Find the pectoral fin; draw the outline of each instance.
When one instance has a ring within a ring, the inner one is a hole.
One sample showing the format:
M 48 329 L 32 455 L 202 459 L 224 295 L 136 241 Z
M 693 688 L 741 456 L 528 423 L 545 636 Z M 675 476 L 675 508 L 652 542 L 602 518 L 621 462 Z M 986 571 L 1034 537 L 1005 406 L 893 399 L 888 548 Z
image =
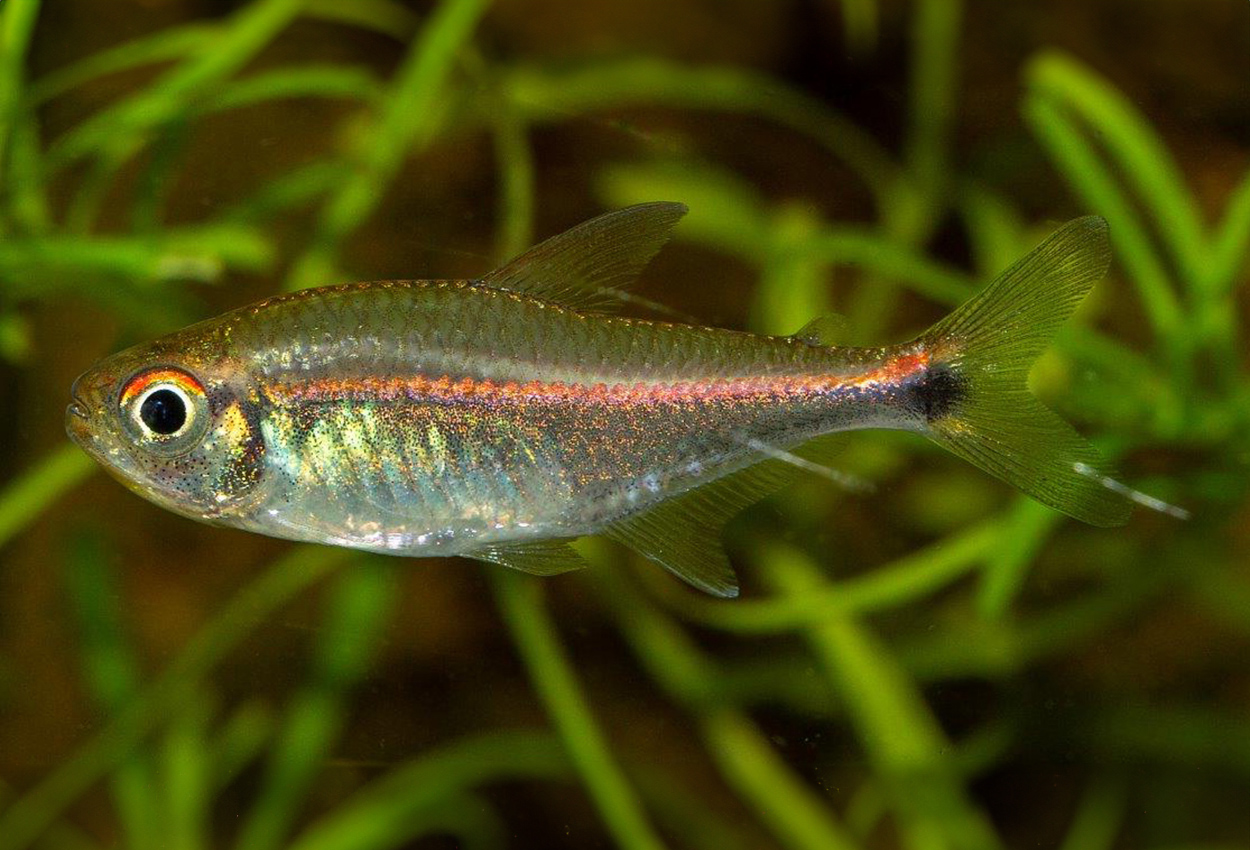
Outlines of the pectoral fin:
M 588 563 L 563 540 L 545 540 L 493 547 L 470 553 L 467 557 L 484 562 L 500 565 L 533 575 L 550 576 L 584 568 Z

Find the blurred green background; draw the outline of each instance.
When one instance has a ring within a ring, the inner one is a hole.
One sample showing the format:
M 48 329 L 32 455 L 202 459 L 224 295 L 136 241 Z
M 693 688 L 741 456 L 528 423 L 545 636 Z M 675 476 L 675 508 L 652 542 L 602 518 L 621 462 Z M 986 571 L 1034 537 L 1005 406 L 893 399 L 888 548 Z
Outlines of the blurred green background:
M 1250 847 L 1250 382 L 1244 344 L 1250 228 L 1250 7 L 1242 0 L 907 0 L 351 0 L 0 0 L 0 825 L 0 850 L 363 848 L 1009 848 L 1203 850 Z M 1127 529 L 1095 530 L 1061 518 L 916 438 L 865 432 L 846 439 L 841 468 L 875 485 L 869 494 L 806 480 L 742 515 L 725 538 L 745 588 L 739 601 L 705 599 L 614 545 L 584 542 L 595 569 L 542 581 L 465 561 L 399 561 L 279 542 L 180 520 L 125 492 L 65 442 L 61 421 L 71 379 L 105 353 L 283 289 L 358 279 L 476 276 L 536 240 L 611 207 L 663 198 L 693 208 L 638 293 L 706 323 L 786 334 L 830 309 L 847 315 L 847 342 L 897 342 L 929 324 L 1066 218 L 1094 211 L 1110 220 L 1116 264 L 1033 374 L 1035 391 L 1116 457 L 1128 483 L 1192 511 L 1188 522 L 1140 509 Z

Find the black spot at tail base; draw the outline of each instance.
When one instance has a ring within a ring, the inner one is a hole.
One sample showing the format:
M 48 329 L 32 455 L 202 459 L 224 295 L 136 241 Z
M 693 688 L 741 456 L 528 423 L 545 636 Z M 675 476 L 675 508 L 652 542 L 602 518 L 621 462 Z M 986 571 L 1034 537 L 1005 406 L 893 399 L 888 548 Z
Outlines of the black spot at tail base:
M 913 402 L 920 413 L 930 422 L 950 416 L 967 396 L 968 384 L 967 378 L 952 364 L 940 362 L 928 367 L 913 385 Z

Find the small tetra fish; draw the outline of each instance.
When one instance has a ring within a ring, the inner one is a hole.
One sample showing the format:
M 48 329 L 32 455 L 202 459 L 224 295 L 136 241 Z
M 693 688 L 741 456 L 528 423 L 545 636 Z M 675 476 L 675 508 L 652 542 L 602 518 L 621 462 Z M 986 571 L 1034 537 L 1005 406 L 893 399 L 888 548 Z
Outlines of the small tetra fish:
M 1102 463 L 1091 446 L 1025 389 L 1028 367 L 1109 264 L 1105 221 L 1094 216 L 1071 221 L 943 321 L 910 343 L 878 348 L 837 347 L 827 337 L 828 321 L 819 319 L 793 336 L 780 337 L 603 315 L 612 299 L 659 250 L 686 207 L 652 202 L 604 215 L 548 240 L 479 280 L 387 281 L 334 286 L 271 298 L 108 357 L 76 381 L 66 419 L 70 437 L 139 495 L 184 516 L 274 536 L 407 556 L 462 555 L 543 575 L 581 566 L 567 540 L 599 532 L 624 542 L 700 589 L 723 596 L 737 595 L 737 582 L 717 539 L 725 519 L 776 485 L 788 459 L 823 435 L 852 429 L 887 428 L 918 432 L 1060 512 L 1102 527 L 1126 522 L 1130 504 L 1102 485 Z

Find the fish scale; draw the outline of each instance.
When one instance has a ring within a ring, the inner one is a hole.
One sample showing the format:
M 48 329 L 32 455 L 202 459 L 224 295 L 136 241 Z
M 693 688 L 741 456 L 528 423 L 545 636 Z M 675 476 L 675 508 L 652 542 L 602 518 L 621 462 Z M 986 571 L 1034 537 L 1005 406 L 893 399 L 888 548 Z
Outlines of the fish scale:
M 1126 504 L 1099 483 L 1105 469 L 1093 449 L 1025 390 L 1026 369 L 1108 263 L 1105 224 L 1094 217 L 1071 222 L 931 331 L 903 345 L 853 349 L 830 344 L 826 317 L 788 338 L 604 315 L 605 294 L 625 287 L 661 246 L 685 208 L 659 202 L 610 213 L 542 243 L 481 280 L 373 282 L 307 290 L 239 309 L 105 359 L 76 382 L 66 424 L 73 439 L 139 493 L 184 516 L 272 535 L 402 555 L 464 555 L 537 573 L 555 573 L 582 563 L 562 541 L 601 531 L 627 543 L 701 589 L 724 595 L 736 593 L 736 580 L 716 539 L 721 525 L 736 510 L 783 479 L 782 468 L 807 469 L 797 455 L 819 437 L 859 428 L 888 428 L 921 433 L 1057 509 L 1101 525 L 1124 521 Z M 163 408 L 182 404 L 184 416 L 148 423 L 141 402 L 160 390 Z
M 387 385 L 374 378 L 318 378 L 271 387 L 267 395 L 274 410 L 298 411 L 297 420 L 316 425 L 294 426 L 269 438 L 269 451 L 299 458 L 288 467 L 319 469 L 319 475 L 302 482 L 297 475 L 280 499 L 316 508 L 302 512 L 333 528 L 358 527 L 358 518 L 385 499 L 373 490 L 385 480 L 377 469 L 393 467 L 413 490 L 436 495 L 420 512 L 422 525 L 392 528 L 389 539 L 428 536 L 450 555 L 504 540 L 574 536 L 594 531 L 604 520 L 642 508 L 744 465 L 753 457 L 752 439 L 789 446 L 823 433 L 839 418 L 843 427 L 869 427 L 888 421 L 897 425 L 915 416 L 901 396 L 892 412 L 884 402 L 897 381 L 867 388 L 823 371 L 778 379 L 772 376 L 668 382 L 633 380 L 617 384 L 490 381 L 463 375 L 410 375 L 392 377 Z M 351 435 L 365 410 L 372 410 L 379 424 L 377 446 L 368 459 L 320 435 Z M 361 536 L 337 535 L 364 548 L 375 538 L 372 527 Z M 407 436 L 429 434 L 424 450 L 412 450 Z M 523 528 L 512 520 L 523 516 Z

